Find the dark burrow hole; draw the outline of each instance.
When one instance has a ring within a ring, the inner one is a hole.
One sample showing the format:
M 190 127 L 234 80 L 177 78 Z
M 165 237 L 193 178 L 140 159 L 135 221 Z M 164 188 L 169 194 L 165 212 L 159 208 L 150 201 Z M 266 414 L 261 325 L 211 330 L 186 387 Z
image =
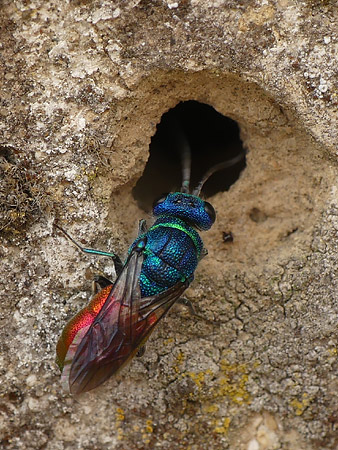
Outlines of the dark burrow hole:
M 181 175 L 181 152 L 182 144 L 181 131 L 185 134 L 191 149 L 192 163 L 190 188 L 195 187 L 209 168 L 219 163 L 235 157 L 244 151 L 239 134 L 239 127 L 237 122 L 219 113 L 211 106 L 195 101 L 189 101 L 180 103 L 163 115 L 156 132 L 151 141 L 150 148 L 150 155 L 143 174 L 133 189 L 133 195 L 139 207 L 148 212 L 152 209 L 153 200 L 157 198 L 163 193 L 180 190 L 182 180 Z M 240 162 L 211 176 L 202 189 L 202 197 L 207 198 L 219 192 L 227 191 L 238 178 L 246 163 L 244 157 Z
M 16 164 L 15 155 L 14 157 L 15 153 L 14 148 L 13 148 L 9 146 L 0 146 L 0 159 L 1 157 L 3 158 L 8 162 L 12 164 Z

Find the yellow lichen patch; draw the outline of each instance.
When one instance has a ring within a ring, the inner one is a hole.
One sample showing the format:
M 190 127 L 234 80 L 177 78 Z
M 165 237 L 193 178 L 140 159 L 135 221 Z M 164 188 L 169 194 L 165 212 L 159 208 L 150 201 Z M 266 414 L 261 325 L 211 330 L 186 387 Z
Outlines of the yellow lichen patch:
M 115 414 L 115 418 L 116 422 L 115 423 L 117 430 L 117 437 L 120 441 L 123 437 L 123 431 L 121 427 L 121 425 L 125 418 L 125 415 L 123 409 L 118 407 L 116 410 Z
M 177 358 L 176 356 L 177 364 L 181 365 L 184 359 L 184 356 L 183 352 L 180 351 L 177 356 Z
M 122 428 L 118 428 L 117 431 L 117 439 L 119 440 L 123 440 L 124 437 Z
M 328 349 L 328 354 L 329 352 L 330 357 L 336 357 L 338 353 L 338 352 L 337 348 L 333 347 L 333 348 Z
M 219 405 L 215 404 L 206 404 L 204 405 L 203 406 L 203 410 L 205 413 L 212 414 L 218 411 L 219 409 Z
M 183 352 L 180 351 L 177 356 L 176 359 L 176 363 L 177 361 L 176 365 L 173 366 L 175 367 L 173 367 L 176 373 L 180 373 L 180 367 L 178 366 L 182 365 L 183 359 L 184 361 L 184 356 Z
M 146 431 L 148 433 L 152 433 L 153 431 L 153 421 L 150 419 L 149 418 L 146 422 L 145 432 Z
M 191 380 L 195 382 L 199 389 L 201 389 L 205 381 L 205 376 L 208 375 L 213 375 L 213 372 L 209 369 L 207 369 L 207 370 L 196 373 L 194 372 L 187 372 L 183 374 L 182 373 L 182 377 L 188 376 L 192 379 Z
M 303 393 L 302 398 L 301 400 L 295 399 L 290 402 L 290 406 L 295 410 L 295 414 L 298 416 L 302 415 L 305 410 L 310 404 L 311 400 L 308 395 L 307 393 Z
M 219 388 L 216 388 L 214 392 L 214 397 L 216 398 L 221 396 L 224 397 L 228 397 L 235 403 L 241 405 L 250 403 L 250 396 L 246 388 L 246 386 L 248 379 L 248 367 L 244 364 L 235 364 L 231 365 L 224 359 L 221 363 L 221 369 L 222 375 L 218 382 L 219 384 Z
M 125 418 L 124 410 L 123 409 L 118 407 L 116 410 L 115 416 L 116 422 L 121 423 Z
M 142 428 L 142 439 L 143 443 L 148 444 L 150 443 L 150 440 L 149 435 L 154 432 L 153 425 L 153 420 L 151 419 L 147 419 L 146 424 L 144 428 Z
M 174 339 L 173 338 L 169 338 L 165 340 L 164 341 L 164 345 L 168 345 L 174 342 Z
M 89 182 L 93 181 L 98 175 L 98 167 L 96 167 L 92 170 L 88 170 L 87 168 L 83 167 L 82 169 L 83 175 L 87 177 Z M 77 177 L 80 178 L 80 176 Z
M 261 365 L 260 361 L 255 361 L 253 364 L 252 368 L 253 366 L 253 370 L 254 369 L 260 366 Z
M 150 442 L 150 438 L 149 440 L 148 435 L 143 434 L 142 437 L 143 443 L 148 445 Z
M 230 425 L 231 419 L 232 418 L 226 417 L 225 417 L 222 422 L 219 420 L 217 420 L 214 428 L 214 432 L 221 434 L 226 434 L 228 431 Z

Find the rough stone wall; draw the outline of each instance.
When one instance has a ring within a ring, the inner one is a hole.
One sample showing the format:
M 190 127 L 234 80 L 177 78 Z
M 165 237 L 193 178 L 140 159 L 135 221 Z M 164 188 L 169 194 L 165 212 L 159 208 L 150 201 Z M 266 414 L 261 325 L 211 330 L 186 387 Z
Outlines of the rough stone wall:
M 0 15 L 1 41 L 0 201 L 1 222 L 0 263 L 2 276 L 0 344 L 1 448 L 92 449 L 233 449 L 246 450 L 291 449 L 336 449 L 338 445 L 337 234 L 337 5 L 335 0 L 271 0 L 56 1 L 2 0 Z M 210 200 L 218 211 L 218 222 L 204 237 L 210 255 L 201 263 L 187 295 L 206 317 L 222 320 L 221 326 L 192 318 L 176 308 L 153 334 L 144 357 L 133 361 L 123 372 L 92 393 L 76 400 L 61 390 L 55 359 L 55 344 L 65 322 L 89 300 L 91 274 L 98 266 L 108 271 L 110 262 L 84 256 L 52 228 L 55 218 L 85 245 L 124 253 L 137 231 L 137 218 L 145 217 L 130 193 L 146 164 L 150 140 L 163 113 L 181 101 L 193 99 L 214 106 L 219 112 L 237 121 L 248 153 L 246 170 L 228 192 L 220 193 Z M 222 243 L 222 232 L 231 229 L 236 238 L 233 244 Z

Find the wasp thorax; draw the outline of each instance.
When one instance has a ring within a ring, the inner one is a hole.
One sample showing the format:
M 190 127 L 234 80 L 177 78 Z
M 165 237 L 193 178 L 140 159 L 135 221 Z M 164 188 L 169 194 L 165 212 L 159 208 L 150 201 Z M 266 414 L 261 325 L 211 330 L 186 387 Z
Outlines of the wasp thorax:
M 202 230 L 208 230 L 215 221 L 216 215 L 215 211 L 211 204 L 194 195 L 178 192 L 161 195 L 159 199 L 154 202 L 153 209 L 153 213 L 156 217 L 161 216 L 166 216 L 177 217 Z

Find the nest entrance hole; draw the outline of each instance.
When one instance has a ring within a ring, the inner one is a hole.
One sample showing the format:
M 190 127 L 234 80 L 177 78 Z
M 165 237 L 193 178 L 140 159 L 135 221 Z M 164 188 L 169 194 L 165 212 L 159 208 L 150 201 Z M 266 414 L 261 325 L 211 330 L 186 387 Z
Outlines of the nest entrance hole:
M 151 141 L 149 151 L 150 155 L 144 171 L 133 190 L 133 195 L 139 207 L 148 212 L 151 211 L 153 200 L 166 192 L 179 191 L 181 186 L 181 166 L 182 132 L 188 142 L 191 150 L 191 177 L 190 188 L 195 187 L 208 169 L 214 165 L 232 158 L 244 151 L 237 122 L 217 112 L 212 106 L 195 101 L 186 101 L 179 104 L 164 114 Z M 229 189 L 235 182 L 246 165 L 245 158 L 240 162 L 211 176 L 202 189 L 202 198 L 207 198 Z

